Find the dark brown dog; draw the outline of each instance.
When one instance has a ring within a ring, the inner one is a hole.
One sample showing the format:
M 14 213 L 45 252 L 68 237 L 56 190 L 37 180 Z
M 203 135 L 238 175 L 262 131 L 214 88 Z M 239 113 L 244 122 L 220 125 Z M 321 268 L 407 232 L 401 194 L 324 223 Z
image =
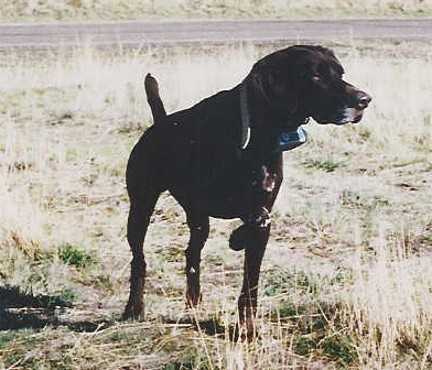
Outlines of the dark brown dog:
M 127 168 L 127 186 L 131 204 L 128 222 L 128 239 L 133 255 L 131 264 L 130 295 L 124 314 L 124 318 L 137 318 L 143 314 L 143 295 L 146 265 L 143 250 L 144 237 L 156 202 L 161 192 L 168 190 L 184 209 L 190 231 L 190 240 L 186 252 L 187 303 L 193 306 L 200 301 L 200 255 L 209 233 L 209 217 L 224 218 L 239 218 L 245 223 L 231 234 L 230 247 L 237 250 L 245 249 L 244 274 L 243 283 L 238 303 L 240 322 L 247 325 L 248 332 L 252 331 L 257 302 L 257 290 L 261 263 L 270 233 L 270 213 L 282 182 L 282 152 L 278 149 L 281 132 L 294 131 L 310 117 L 321 124 L 332 123 L 340 125 L 361 120 L 363 112 L 371 100 L 368 94 L 343 81 L 343 68 L 331 50 L 319 46 L 297 45 L 271 54 L 258 61 L 242 83 L 230 90 L 221 92 L 202 101 L 191 108 L 167 115 L 160 97 L 156 80 L 148 74 L 145 85 L 155 124 L 146 131 L 132 151 Z

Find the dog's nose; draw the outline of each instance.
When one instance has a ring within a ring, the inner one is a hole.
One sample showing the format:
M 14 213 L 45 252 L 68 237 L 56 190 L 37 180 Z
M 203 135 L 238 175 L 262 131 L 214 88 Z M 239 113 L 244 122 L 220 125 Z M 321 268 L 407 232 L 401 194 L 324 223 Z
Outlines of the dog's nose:
M 357 101 L 356 108 L 360 109 L 364 109 L 368 106 L 372 99 L 369 95 L 363 92 L 359 92 L 357 96 Z

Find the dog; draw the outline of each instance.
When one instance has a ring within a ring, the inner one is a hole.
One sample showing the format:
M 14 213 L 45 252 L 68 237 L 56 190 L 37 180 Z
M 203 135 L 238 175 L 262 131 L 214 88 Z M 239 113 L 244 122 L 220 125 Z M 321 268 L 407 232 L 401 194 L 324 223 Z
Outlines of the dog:
M 127 237 L 132 253 L 129 299 L 123 314 L 123 318 L 140 318 L 143 314 L 143 295 L 146 270 L 143 248 L 144 238 L 156 203 L 160 194 L 168 190 L 185 211 L 190 238 L 186 251 L 186 302 L 190 307 L 200 303 L 200 268 L 201 252 L 209 234 L 209 217 L 229 219 L 240 218 L 244 223 L 231 234 L 229 244 L 233 250 L 245 250 L 243 283 L 238 301 L 239 321 L 251 334 L 254 330 L 254 319 L 256 315 L 258 285 L 261 264 L 269 237 L 271 225 L 270 214 L 282 183 L 283 173 L 283 160 L 280 145 L 281 135 L 286 132 L 294 132 L 311 117 L 320 124 L 336 124 L 359 123 L 372 98 L 368 94 L 343 80 L 344 69 L 332 51 L 321 46 L 295 45 L 275 52 L 260 59 L 241 83 L 230 90 L 220 92 L 203 100 L 192 107 L 168 115 L 159 94 L 158 82 L 149 73 L 145 80 L 145 87 L 154 122 L 144 133 L 132 151 L 127 165 L 126 178 L 130 204 L 127 231 Z

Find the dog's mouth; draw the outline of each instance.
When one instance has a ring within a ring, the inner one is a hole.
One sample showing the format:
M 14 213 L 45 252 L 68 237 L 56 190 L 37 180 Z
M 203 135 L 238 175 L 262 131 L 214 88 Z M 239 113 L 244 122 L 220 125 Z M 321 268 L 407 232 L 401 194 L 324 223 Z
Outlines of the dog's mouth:
M 345 108 L 342 112 L 342 119 L 339 120 L 334 123 L 341 125 L 349 123 L 353 123 L 355 124 L 359 123 L 362 119 L 364 110 L 359 110 L 355 108 Z
M 362 120 L 363 116 L 363 112 L 361 112 L 356 116 L 357 117 L 353 119 L 351 123 L 356 124 L 360 122 Z
M 350 123 L 357 124 L 361 121 L 363 117 L 364 109 L 360 110 L 355 108 L 349 107 L 345 107 L 332 116 L 327 118 L 322 117 L 318 116 L 313 118 L 319 123 L 322 124 L 329 124 L 344 125 Z

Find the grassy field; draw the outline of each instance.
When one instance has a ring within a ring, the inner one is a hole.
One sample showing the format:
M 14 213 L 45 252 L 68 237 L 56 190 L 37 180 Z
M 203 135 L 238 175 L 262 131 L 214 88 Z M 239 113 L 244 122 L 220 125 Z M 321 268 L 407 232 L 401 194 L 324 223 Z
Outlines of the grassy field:
M 238 83 L 258 57 L 269 50 L 245 45 L 198 53 L 184 50 L 174 57 L 172 51 L 160 50 L 101 52 L 84 47 L 70 52 L 31 54 L 2 54 L 0 78 L 0 369 L 358 369 L 432 369 L 432 118 L 430 107 L 432 88 L 430 45 L 376 45 L 365 49 L 360 45 L 333 46 L 347 69 L 347 80 L 368 91 L 375 98 L 362 124 L 356 126 L 324 127 L 309 123 L 310 142 L 302 148 L 286 154 L 284 187 L 276 205 L 273 233 L 264 262 L 259 301 L 259 338 L 252 343 L 231 343 L 228 333 L 236 321 L 236 299 L 241 285 L 242 255 L 227 248 L 227 238 L 239 221 L 212 220 L 210 237 L 202 256 L 203 302 L 195 311 L 184 308 L 184 249 L 189 235 L 182 211 L 167 194 L 158 203 L 145 245 L 148 267 L 145 322 L 118 322 L 127 297 L 130 254 L 125 235 L 128 204 L 124 180 L 125 165 L 132 146 L 150 123 L 150 114 L 145 102 L 142 79 L 149 70 L 160 80 L 162 95 L 170 111 L 185 107 L 210 94 Z
M 63 0 L 59 1 L 45 0 L 32 1 L 28 0 L 11 1 L 7 0 L 0 0 L 0 20 L 11 22 L 33 21 L 112 20 L 187 18 L 213 18 L 217 19 L 228 18 L 322 18 L 384 16 L 427 16 L 432 14 L 432 0 L 364 0 L 360 2 L 341 0 L 262 0 L 149 0 Z

